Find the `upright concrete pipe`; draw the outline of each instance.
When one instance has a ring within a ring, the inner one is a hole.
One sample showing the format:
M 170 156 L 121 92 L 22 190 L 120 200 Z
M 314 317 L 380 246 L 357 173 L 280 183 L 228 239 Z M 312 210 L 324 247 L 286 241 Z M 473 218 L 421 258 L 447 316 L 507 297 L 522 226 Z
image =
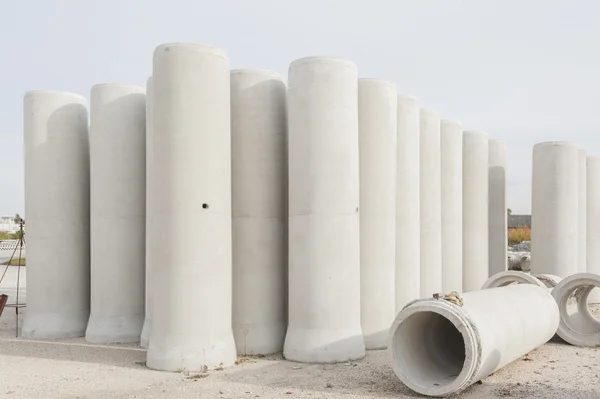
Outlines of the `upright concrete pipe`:
M 507 248 L 508 244 L 507 239 L 507 192 L 506 188 L 507 180 L 507 146 L 505 141 L 489 139 L 489 207 L 488 211 L 489 217 L 489 274 L 490 276 L 507 270 Z
M 489 277 L 488 221 L 488 186 L 489 182 L 488 165 L 488 138 L 485 133 L 468 131 L 463 133 L 463 245 L 463 292 L 478 290 Z
M 358 119 L 358 82 L 356 64 L 343 59 L 319 57 L 298 59 L 290 64 L 288 78 L 289 198 L 289 324 L 284 346 L 284 356 L 292 361 L 323 363 L 339 362 L 363 357 L 365 353 L 360 317 L 359 180 Z
M 462 149 L 462 142 L 463 128 L 461 124 L 455 121 L 441 120 L 440 146 L 441 150 L 441 181 L 442 199 L 441 203 L 442 219 L 442 292 L 449 292 L 453 291 L 462 292 L 462 211 L 462 178 L 463 168 Z
M 579 152 L 578 175 L 579 175 L 578 182 L 578 261 L 578 273 L 585 273 L 587 269 L 586 255 L 587 245 L 586 237 L 587 235 L 587 193 L 586 195 L 587 185 L 586 173 L 587 169 L 587 161 L 586 152 L 580 148 Z
M 361 277 L 361 323 L 366 349 L 382 349 L 386 347 L 389 326 L 395 315 L 395 253 L 396 171 L 397 92 L 393 83 L 378 79 L 359 79 L 358 88 L 360 174 L 360 243 Z
M 536 274 L 551 274 L 564 278 L 578 272 L 578 212 L 579 194 L 578 190 L 579 170 L 579 149 L 574 143 L 564 142 L 547 142 L 536 144 L 533 149 L 532 199 L 531 267 L 531 273 Z
M 587 230 L 586 239 L 587 244 L 586 255 L 586 264 L 587 273 L 592 273 L 600 275 L 600 157 L 596 156 L 587 156 L 587 167 L 586 176 L 587 182 L 586 186 L 587 202 L 587 218 L 588 222 L 586 226 Z M 589 302 L 594 303 L 600 303 L 600 287 L 591 291 L 588 297 Z
M 282 351 L 287 325 L 287 137 L 286 114 L 286 84 L 284 78 L 275 72 L 249 69 L 231 71 L 232 183 L 233 250 L 233 330 L 237 353 L 242 355 L 268 354 Z
M 174 43 L 157 46 L 153 56 L 153 104 L 154 108 L 152 172 L 156 183 L 153 187 L 154 203 L 153 228 L 160 233 L 161 244 L 154 253 L 154 294 L 160 293 L 160 299 L 153 302 L 153 325 L 147 357 L 147 366 L 152 369 L 174 371 L 182 369 L 195 370 L 233 365 L 237 356 L 232 330 L 231 163 L 230 116 L 230 77 L 229 62 L 225 53 L 215 48 L 196 44 Z
M 90 316 L 86 331 L 86 341 L 96 343 L 114 343 L 139 342 L 144 321 L 145 291 L 145 258 L 146 146 L 146 96 L 144 87 L 116 84 L 101 84 L 92 86 L 90 100 L 90 203 L 91 223 L 90 227 L 91 245 L 91 293 Z
M 560 322 L 557 333 L 562 339 L 571 344 L 577 346 L 587 346 L 591 347 L 600 346 L 600 320 L 594 317 L 590 312 L 588 305 L 588 295 L 595 289 L 600 289 L 600 275 L 589 273 L 578 273 L 570 276 L 560 281 L 552 291 L 552 295 L 557 302 L 560 313 Z
M 436 111 L 430 109 L 420 108 L 420 115 L 420 222 L 421 226 L 420 233 L 420 297 L 429 297 L 435 293 L 442 292 L 442 243 L 441 184 L 441 158 L 440 135 L 440 117 Z
M 146 234 L 145 257 L 145 317 L 140 340 L 140 346 L 144 348 L 148 348 L 152 327 L 152 305 L 154 296 L 152 278 L 153 280 L 153 269 L 152 265 L 154 256 L 152 251 L 157 248 L 157 244 L 153 241 L 155 236 L 152 226 L 154 216 L 154 196 L 152 187 L 154 174 L 151 169 L 152 165 L 153 143 L 153 109 L 152 86 L 152 77 L 147 79 L 146 88 Z
M 412 96 L 404 95 L 398 95 L 397 120 L 397 158 L 396 181 L 396 235 L 395 256 L 396 260 L 395 279 L 395 294 L 396 302 L 395 311 L 399 312 L 408 302 L 420 297 L 420 207 L 419 192 L 420 168 L 419 153 L 420 141 L 419 137 L 420 115 L 418 100 Z
M 428 299 L 415 301 L 406 306 L 397 316 L 390 330 L 390 347 L 393 369 L 402 382 L 415 392 L 431 396 L 443 396 L 457 393 L 543 344 L 553 337 L 559 324 L 559 313 L 557 305 L 550 293 L 544 288 L 529 284 L 518 284 L 462 294 L 462 302 L 455 299 Z M 491 303 L 495 309 L 490 311 Z
M 89 315 L 90 293 L 90 207 L 88 114 L 85 98 L 76 94 L 57 91 L 30 91 L 25 94 L 24 102 L 25 209 L 27 220 L 27 309 L 21 335 L 26 338 L 52 339 L 84 336 Z

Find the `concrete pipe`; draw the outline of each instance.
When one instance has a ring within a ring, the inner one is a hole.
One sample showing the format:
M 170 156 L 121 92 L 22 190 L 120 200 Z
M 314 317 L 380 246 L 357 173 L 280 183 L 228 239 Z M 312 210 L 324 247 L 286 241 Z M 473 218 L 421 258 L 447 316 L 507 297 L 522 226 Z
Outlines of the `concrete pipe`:
M 531 268 L 532 274 L 551 274 L 564 278 L 578 272 L 578 210 L 579 149 L 575 144 L 566 142 L 548 142 L 536 144 L 533 149 L 532 200 Z
M 146 188 L 145 184 L 146 102 L 145 87 L 114 84 L 101 84 L 92 86 L 90 100 L 90 187 L 91 201 L 90 205 L 91 223 L 90 227 L 91 245 L 91 292 L 90 315 L 85 337 L 86 341 L 96 343 L 116 343 L 139 342 L 144 320 L 145 292 L 145 214 Z
M 387 344 L 387 335 L 390 323 L 395 316 L 395 262 L 396 162 L 397 94 L 394 84 L 385 80 L 373 79 L 359 79 L 358 88 L 360 177 L 360 243 L 361 277 L 361 323 L 366 349 L 384 349 Z
M 89 316 L 90 292 L 90 212 L 88 112 L 85 98 L 76 94 L 57 91 L 33 91 L 25 93 L 24 100 L 25 211 L 27 219 L 27 309 L 21 335 L 26 338 L 53 339 L 84 336 Z
M 520 256 L 518 253 L 508 252 L 507 257 L 508 266 L 508 270 L 521 270 L 520 265 Z
M 587 156 L 587 167 L 586 176 L 587 182 L 586 186 L 587 202 L 587 218 L 588 222 L 586 226 L 587 230 L 586 268 L 588 273 L 592 273 L 600 275 L 600 157 L 596 156 Z M 600 287 L 591 291 L 588 297 L 588 301 L 592 303 L 600 303 Z
M 552 289 L 562 280 L 560 277 L 552 275 L 546 274 L 537 274 L 532 276 L 534 277 L 544 284 L 547 288 Z
M 488 211 L 489 219 L 489 274 L 490 276 L 507 270 L 507 248 L 508 244 L 507 225 L 507 146 L 505 141 L 489 139 L 489 171 L 489 207 Z
M 157 46 L 153 56 L 153 149 L 152 160 L 154 211 L 151 217 L 152 228 L 159 232 L 161 244 L 153 252 L 153 292 L 161 295 L 153 303 L 153 325 L 147 357 L 147 366 L 152 369 L 174 371 L 183 369 L 192 371 L 232 365 L 236 359 L 236 350 L 232 330 L 232 265 L 230 83 L 229 61 L 225 53 L 218 49 L 196 44 L 175 43 Z
M 541 287 L 545 287 L 547 286 L 535 277 L 529 274 L 518 271 L 508 271 L 500 272 L 490 277 L 483 285 L 480 289 L 487 289 L 501 287 L 513 284 L 532 284 Z
M 455 291 L 462 292 L 462 211 L 462 175 L 463 171 L 462 148 L 462 142 L 463 128 L 461 124 L 455 121 L 441 120 L 440 146 L 441 150 L 441 209 L 442 215 L 441 219 L 442 225 L 442 292 L 448 292 Z
M 479 132 L 464 132 L 463 137 L 463 292 L 478 290 L 489 277 L 488 224 L 488 182 L 489 178 L 488 169 L 488 139 L 486 134 Z
M 441 201 L 441 172 L 440 119 L 438 113 L 433 110 L 421 108 L 420 113 L 420 220 L 421 227 L 420 232 L 420 297 L 425 298 L 442 291 L 442 236 Z
M 153 141 L 153 135 L 152 131 L 153 121 L 152 77 L 147 79 L 146 88 L 146 205 L 146 218 L 145 273 L 145 317 L 140 339 L 140 346 L 144 348 L 148 348 L 152 327 L 152 315 L 153 287 L 152 280 L 153 272 L 152 263 L 153 257 L 152 250 L 156 248 L 157 244 L 153 243 L 153 238 L 152 221 L 154 213 L 153 207 L 152 180 L 153 174 L 151 170 L 152 165 Z
M 587 159 L 585 150 L 580 149 L 578 153 L 579 154 L 578 173 L 578 245 L 578 273 L 585 273 L 587 269 L 586 255 L 587 245 L 587 226 L 587 181 L 586 177 L 587 171 Z
M 329 363 L 361 358 L 365 353 L 360 317 L 359 179 L 358 118 L 358 82 L 356 64 L 343 59 L 319 57 L 311 57 L 293 61 L 289 68 L 288 110 L 289 168 L 289 324 L 284 346 L 284 356 L 290 360 L 302 362 Z
M 286 83 L 282 76 L 274 72 L 259 70 L 233 70 L 231 75 L 232 195 L 233 238 L 233 330 L 237 353 L 241 355 L 270 354 L 282 351 L 287 327 L 287 137 L 286 114 Z
M 467 293 L 460 298 L 429 299 L 415 301 L 406 306 L 397 316 L 390 330 L 390 347 L 393 369 L 402 382 L 415 392 L 430 396 L 444 396 L 457 393 L 543 344 L 553 337 L 559 322 L 559 313 L 555 301 L 546 289 L 530 284 L 518 284 Z
M 395 294 L 396 302 L 395 311 L 398 312 L 409 302 L 420 297 L 420 217 L 419 182 L 420 178 L 419 171 L 419 141 L 420 112 L 417 99 L 407 95 L 399 95 L 397 107 L 397 151 L 396 196 L 396 235 L 395 256 L 396 260 L 395 281 Z
M 593 347 L 600 346 L 600 321 L 591 314 L 588 305 L 588 297 L 591 291 L 596 288 L 600 288 L 600 275 L 589 273 L 580 273 L 568 277 L 560 281 L 552 291 L 552 295 L 557 302 L 560 313 L 560 323 L 557 333 L 562 339 L 571 345 Z
M 519 259 L 519 264 L 522 271 L 530 271 L 531 258 L 530 254 L 523 254 L 525 255 L 521 255 Z

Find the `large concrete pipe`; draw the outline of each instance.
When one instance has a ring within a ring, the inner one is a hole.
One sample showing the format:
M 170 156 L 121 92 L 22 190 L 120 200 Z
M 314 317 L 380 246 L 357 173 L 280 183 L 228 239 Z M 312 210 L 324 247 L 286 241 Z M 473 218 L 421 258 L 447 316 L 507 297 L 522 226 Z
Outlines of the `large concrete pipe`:
M 586 237 L 587 245 L 586 268 L 588 273 L 592 273 L 600 275 L 600 157 L 596 156 L 587 156 L 586 186 L 587 202 L 587 221 L 590 222 L 586 224 L 587 232 Z M 596 303 L 600 303 L 600 288 L 591 291 L 588 298 L 589 302 Z
M 544 283 L 535 277 L 529 274 L 519 271 L 515 271 L 511 270 L 497 273 L 490 277 L 483 285 L 480 289 L 487 289 L 501 287 L 513 284 L 531 284 L 536 285 L 542 287 L 547 287 Z
M 293 61 L 289 68 L 288 110 L 289 168 L 289 324 L 284 346 L 284 357 L 293 361 L 324 363 L 345 361 L 364 357 L 365 349 L 360 320 L 359 188 L 358 111 L 358 83 L 356 66 L 351 62 L 338 58 L 311 57 Z
M 146 96 L 144 87 L 115 84 L 101 84 L 92 87 L 90 101 L 90 186 L 91 292 L 90 315 L 85 337 L 88 342 L 105 343 L 139 342 L 144 321 L 145 291 L 145 205 L 146 197 L 145 174 Z
M 152 265 L 153 257 L 152 250 L 157 248 L 153 242 L 152 215 L 154 215 L 152 182 L 153 174 L 151 170 L 152 164 L 153 142 L 153 109 L 152 86 L 152 77 L 147 79 L 146 88 L 146 205 L 146 234 L 145 257 L 145 318 L 140 339 L 140 346 L 144 348 L 148 348 L 152 327 L 152 316 L 153 286 L 152 282 L 153 270 Z
M 382 349 L 386 347 L 389 326 L 395 315 L 395 258 L 396 166 L 397 94 L 394 83 L 377 79 L 359 79 L 358 88 L 360 176 L 360 207 L 361 323 L 366 349 Z
M 455 291 L 462 292 L 462 211 L 462 183 L 463 175 L 462 142 L 463 128 L 461 124 L 454 121 L 442 120 L 440 137 L 441 157 L 441 184 L 442 238 L 442 291 L 447 292 Z
M 552 275 L 546 274 L 537 274 L 532 276 L 534 277 L 544 284 L 547 288 L 552 289 L 562 280 L 560 277 Z
M 420 232 L 420 297 L 429 297 L 435 293 L 441 292 L 442 288 L 442 236 L 441 201 L 441 176 L 440 119 L 438 114 L 435 110 L 421 108 L 420 113 L 420 220 L 421 227 Z
M 547 142 L 536 144 L 533 149 L 532 205 L 531 262 L 531 271 L 535 274 L 551 274 L 563 278 L 578 272 L 578 208 L 579 150 L 575 144 L 566 142 Z
M 516 284 L 503 287 L 465 293 L 460 299 L 452 296 L 441 299 L 428 299 L 415 301 L 406 306 L 397 316 L 390 330 L 390 346 L 393 369 L 402 382 L 415 392 L 431 396 L 444 396 L 457 393 L 536 348 L 547 342 L 555 333 L 559 323 L 559 313 L 555 301 L 545 288 L 529 284 Z
M 587 167 L 587 159 L 585 150 L 579 149 L 578 177 L 578 250 L 578 273 L 585 273 L 587 269 L 586 255 L 587 245 L 586 239 L 587 233 L 587 193 L 586 195 L 587 185 L 586 173 Z
M 420 217 L 419 182 L 420 178 L 419 169 L 419 141 L 420 111 L 417 98 L 406 95 L 399 95 L 397 106 L 397 151 L 396 196 L 396 235 L 395 256 L 396 260 L 395 279 L 395 295 L 396 301 L 395 312 L 399 312 L 408 302 L 420 297 Z
M 590 312 L 588 305 L 588 296 L 592 290 L 600 288 L 600 275 L 589 273 L 580 273 L 569 276 L 560 281 L 552 291 L 552 295 L 557 302 L 560 313 L 560 323 L 557 333 L 564 341 L 576 346 L 587 346 L 591 347 L 600 346 L 600 320 L 594 317 Z
M 486 133 L 467 131 L 463 133 L 463 241 L 462 245 L 463 251 L 463 292 L 478 290 L 489 277 L 488 225 L 488 182 L 489 176 L 488 171 L 489 159 L 488 146 L 488 138 Z
M 89 188 L 89 154 L 88 115 L 85 98 L 76 94 L 57 91 L 30 91 L 25 94 L 24 101 L 25 210 L 27 218 L 27 297 L 27 310 L 22 330 L 22 336 L 28 338 L 51 339 L 84 336 L 89 316 L 90 271 Z
M 507 248 L 508 244 L 507 225 L 507 192 L 506 188 L 507 164 L 507 147 L 504 141 L 489 139 L 489 207 L 488 211 L 489 217 L 489 274 L 490 276 L 507 270 Z
M 153 293 L 161 295 L 153 303 L 153 325 L 147 357 L 148 368 L 163 370 L 195 370 L 233 365 L 237 356 L 232 330 L 231 160 L 230 119 L 230 74 L 228 57 L 220 49 L 194 44 L 176 43 L 157 46 L 153 56 L 153 148 L 152 161 L 154 209 L 151 222 L 156 232 L 160 232 L 160 244 L 153 253 Z
M 286 113 L 286 84 L 282 76 L 273 72 L 261 70 L 233 70 L 231 74 L 232 194 L 233 238 L 233 332 L 238 354 L 268 354 L 282 351 L 287 325 L 287 136 Z

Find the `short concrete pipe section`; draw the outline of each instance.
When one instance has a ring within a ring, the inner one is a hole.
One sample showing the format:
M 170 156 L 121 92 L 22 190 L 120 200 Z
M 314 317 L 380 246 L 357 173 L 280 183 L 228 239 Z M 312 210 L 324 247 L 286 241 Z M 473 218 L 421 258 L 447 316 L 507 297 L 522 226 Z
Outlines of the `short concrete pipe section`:
M 397 316 L 391 327 L 389 349 L 391 353 L 393 369 L 402 382 L 415 392 L 430 396 L 444 396 L 457 393 L 545 343 L 554 335 L 559 323 L 559 312 L 555 301 L 546 289 L 530 284 L 518 284 L 466 293 L 462 297 L 448 296 L 438 299 L 417 300 L 407 305 Z
M 513 271 L 511 270 L 497 273 L 490 277 L 483 285 L 480 289 L 487 289 L 501 287 L 513 284 L 532 284 L 541 287 L 546 287 L 546 285 L 538 279 L 530 274 L 519 271 Z
M 387 344 L 387 335 L 390 323 L 396 315 L 395 306 L 395 262 L 396 166 L 397 92 L 393 83 L 378 79 L 359 79 L 358 90 L 360 177 L 360 250 L 361 272 L 361 323 L 366 349 L 384 349 Z
M 560 277 L 554 275 L 546 274 L 537 274 L 532 276 L 534 277 L 544 284 L 547 288 L 552 289 L 562 280 Z
M 560 322 L 557 333 L 561 338 L 570 344 L 577 346 L 587 346 L 589 347 L 600 346 L 600 321 L 591 314 L 587 303 L 590 292 L 595 288 L 600 286 L 600 275 L 589 273 L 579 273 L 568 277 L 559 282 L 552 291 L 552 295 L 555 299 L 560 313 Z

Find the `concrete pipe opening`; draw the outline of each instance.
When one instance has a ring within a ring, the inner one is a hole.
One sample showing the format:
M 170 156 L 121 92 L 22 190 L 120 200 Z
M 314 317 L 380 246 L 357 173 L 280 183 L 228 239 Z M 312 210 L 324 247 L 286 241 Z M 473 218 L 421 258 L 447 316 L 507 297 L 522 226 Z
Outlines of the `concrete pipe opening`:
M 552 294 L 558 305 L 560 316 L 560 321 L 557 333 L 563 340 L 572 345 L 593 347 L 600 346 L 600 321 L 590 311 L 588 304 L 588 296 L 593 289 L 600 286 L 600 275 L 588 273 L 580 273 L 569 276 L 558 283 L 552 292 Z
M 546 287 L 546 285 L 538 279 L 532 275 L 519 271 L 510 270 L 508 271 L 500 272 L 490 277 L 483 285 L 481 289 L 486 289 L 493 288 L 502 287 L 513 284 L 532 284 L 541 287 Z
M 460 314 L 452 309 L 450 305 L 440 303 L 440 305 L 428 303 L 411 309 L 405 309 L 397 318 L 390 332 L 393 367 L 396 374 L 404 384 L 414 391 L 429 396 L 444 396 L 461 390 L 469 386 L 478 362 L 478 356 L 476 348 L 477 336 Z

